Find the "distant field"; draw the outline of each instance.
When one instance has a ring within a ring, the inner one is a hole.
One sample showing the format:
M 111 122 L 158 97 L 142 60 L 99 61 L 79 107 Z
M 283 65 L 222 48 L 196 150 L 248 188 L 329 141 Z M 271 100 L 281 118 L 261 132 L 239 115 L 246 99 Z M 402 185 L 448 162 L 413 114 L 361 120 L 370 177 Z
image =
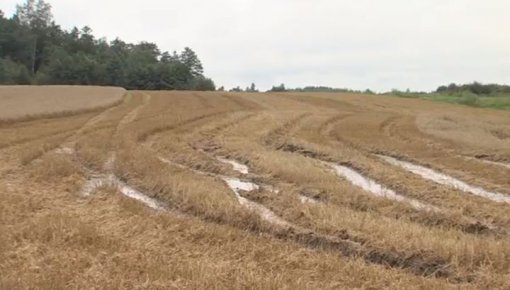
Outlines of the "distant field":
M 434 93 L 424 94 L 426 93 L 396 93 L 391 95 L 407 98 L 416 98 L 449 103 L 469 106 L 473 107 L 488 108 L 502 110 L 510 110 L 510 95 L 484 96 L 480 96 L 472 94 L 466 93 L 459 95 L 453 95 Z
M 0 86 L 0 120 L 6 120 L 22 118 L 29 116 L 51 115 L 66 112 L 80 111 L 107 106 L 120 100 L 126 91 L 122 88 L 110 87 L 80 86 Z
M 416 99 L 342 93 L 246 93 L 157 91 L 131 91 L 129 98 L 117 106 L 84 114 L 0 126 L 0 289 L 83 289 L 92 286 L 103 289 L 510 289 L 510 112 L 476 108 Z
M 453 96 L 445 95 L 436 94 L 432 95 L 423 97 L 425 99 L 459 104 L 471 106 L 476 107 L 486 108 L 490 108 L 504 110 L 510 110 L 510 96 L 469 96 L 465 97 L 459 96 Z

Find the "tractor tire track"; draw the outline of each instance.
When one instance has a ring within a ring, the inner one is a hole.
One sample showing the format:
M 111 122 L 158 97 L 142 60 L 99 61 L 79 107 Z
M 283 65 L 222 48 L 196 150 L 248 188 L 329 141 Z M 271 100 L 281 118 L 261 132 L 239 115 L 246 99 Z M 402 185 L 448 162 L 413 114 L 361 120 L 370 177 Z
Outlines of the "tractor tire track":
M 239 108 L 247 110 L 258 110 L 262 109 L 262 106 L 252 101 L 247 100 L 240 95 L 224 94 L 222 94 L 222 96 L 231 102 L 237 105 Z
M 214 112 L 194 117 L 172 124 L 164 125 L 153 128 L 148 130 L 144 132 L 138 136 L 138 142 L 146 142 L 150 138 L 154 137 L 155 135 L 164 133 L 164 132 L 172 130 L 201 121 L 206 119 L 213 118 L 218 116 L 227 114 L 233 112 L 229 110 L 224 111 Z
M 204 96 L 199 93 L 193 93 L 193 96 L 197 98 L 198 99 L 200 103 L 203 108 L 209 109 L 214 107 L 205 96 Z
M 330 236 L 317 233 L 315 231 L 294 225 L 275 216 L 269 220 L 276 219 L 274 222 L 270 222 L 273 226 L 272 230 L 251 227 L 250 230 L 256 233 L 260 231 L 266 232 L 276 237 L 285 241 L 294 241 L 303 246 L 313 249 L 333 252 L 349 258 L 361 258 L 370 263 L 382 265 L 392 268 L 401 269 L 420 276 L 429 276 L 439 278 L 454 277 L 454 280 L 463 281 L 468 278 L 456 276 L 455 270 L 445 261 L 438 257 L 430 258 L 431 254 L 405 254 L 392 250 L 377 249 L 369 246 L 367 241 L 361 240 L 348 234 L 345 230 L 343 236 Z M 163 163 L 166 163 L 202 176 L 208 176 L 218 181 L 224 181 L 226 177 L 211 172 L 207 172 L 188 167 L 187 165 L 179 164 L 160 158 Z M 218 223 L 239 227 L 235 224 L 233 224 L 228 220 L 211 220 L 201 214 L 194 212 L 193 215 L 199 218 Z M 259 204 L 252 201 L 245 201 L 250 203 Z M 179 207 L 173 209 L 179 211 Z
M 271 133 L 277 135 L 271 138 L 271 140 L 280 140 L 279 142 L 270 142 L 265 144 L 272 148 L 283 151 L 297 153 L 307 157 L 319 160 L 322 162 L 334 163 L 336 161 L 327 154 L 315 151 L 294 143 L 281 140 L 286 138 L 286 137 L 280 135 L 285 135 L 285 129 L 277 130 Z M 455 225 L 461 230 L 471 234 L 472 233 L 476 234 L 484 232 L 490 234 L 501 231 L 497 227 L 486 222 L 482 222 L 467 216 L 464 221 Z M 357 151 L 364 156 L 370 156 L 372 153 L 364 151 L 352 146 L 348 143 L 344 145 L 347 145 L 353 150 Z M 326 122 L 339 118 L 339 116 L 335 116 L 327 121 Z M 419 207 L 427 208 L 429 207 L 421 205 Z M 431 209 L 436 207 L 430 206 Z M 412 197 L 410 201 L 414 200 Z M 443 212 L 445 209 L 441 209 Z

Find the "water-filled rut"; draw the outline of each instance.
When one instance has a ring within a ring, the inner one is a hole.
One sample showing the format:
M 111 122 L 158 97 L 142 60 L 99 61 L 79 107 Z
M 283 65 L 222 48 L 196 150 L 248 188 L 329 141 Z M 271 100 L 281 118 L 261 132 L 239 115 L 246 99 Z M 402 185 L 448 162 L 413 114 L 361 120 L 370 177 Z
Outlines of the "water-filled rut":
M 501 193 L 488 191 L 480 187 L 470 185 L 454 177 L 436 171 L 432 169 L 388 156 L 382 155 L 377 156 L 391 164 L 402 168 L 423 178 L 439 184 L 451 187 L 455 189 L 488 199 L 496 202 L 505 203 L 510 203 L 510 196 Z
M 336 174 L 348 180 L 352 184 L 359 187 L 365 191 L 377 196 L 400 202 L 408 203 L 415 208 L 421 210 L 435 211 L 439 211 L 439 209 L 433 206 L 419 201 L 414 199 L 403 196 L 398 194 L 394 191 L 384 186 L 369 178 L 364 176 L 360 173 L 349 167 L 332 163 L 327 164 L 334 169 Z
M 165 210 L 165 208 L 160 202 L 133 188 L 123 182 L 113 175 L 108 175 L 106 176 L 98 177 L 94 177 L 88 180 L 83 187 L 81 193 L 85 196 L 89 196 L 95 192 L 98 188 L 105 187 L 114 187 L 118 189 L 122 194 L 128 197 L 141 202 L 147 206 L 153 209 L 158 210 Z

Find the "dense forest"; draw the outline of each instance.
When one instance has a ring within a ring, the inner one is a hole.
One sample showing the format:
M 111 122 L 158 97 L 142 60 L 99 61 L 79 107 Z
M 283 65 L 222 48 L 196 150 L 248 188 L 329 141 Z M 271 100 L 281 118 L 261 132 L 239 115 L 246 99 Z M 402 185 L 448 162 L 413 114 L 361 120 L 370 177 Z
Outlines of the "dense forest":
M 75 28 L 67 32 L 54 22 L 50 5 L 42 0 L 27 0 L 24 4 L 17 5 L 15 14 L 9 19 L 0 10 L 0 84 L 53 84 L 122 86 L 129 89 L 176 90 L 214 90 L 215 86 L 213 81 L 203 75 L 203 67 L 196 53 L 191 48 L 186 48 L 180 53 L 161 52 L 156 44 L 148 42 L 133 44 L 117 39 L 109 42 L 105 39 L 96 39 L 89 27 Z

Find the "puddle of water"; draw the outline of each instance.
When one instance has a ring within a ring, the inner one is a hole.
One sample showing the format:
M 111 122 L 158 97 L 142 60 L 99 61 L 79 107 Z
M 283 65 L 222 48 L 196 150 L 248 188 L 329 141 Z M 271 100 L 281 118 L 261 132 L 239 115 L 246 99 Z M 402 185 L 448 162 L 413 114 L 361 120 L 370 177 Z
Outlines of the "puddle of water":
M 366 191 L 375 195 L 381 197 L 400 202 L 404 202 L 409 204 L 415 208 L 421 210 L 439 211 L 439 209 L 431 205 L 426 204 L 414 199 L 408 198 L 398 194 L 394 191 L 385 187 L 377 182 L 362 175 L 356 171 L 348 167 L 330 163 L 329 165 L 335 170 L 336 174 L 345 178 L 354 185 L 361 188 Z
M 418 165 L 391 157 L 382 155 L 377 155 L 381 158 L 390 164 L 398 166 L 407 170 L 415 174 L 420 176 L 425 179 L 430 180 L 436 183 L 452 187 L 456 189 L 489 199 L 496 202 L 503 202 L 510 203 L 510 196 L 495 192 L 491 192 L 484 189 L 480 187 L 472 186 L 462 181 L 455 178 L 442 173 L 440 173 L 429 168 Z
M 180 164 L 162 157 L 158 157 L 160 158 L 158 159 L 164 163 L 175 166 L 182 169 L 189 170 L 197 174 L 208 176 L 218 177 L 224 179 L 230 179 L 229 177 L 221 175 L 203 171 L 197 170 L 185 165 Z M 256 185 L 258 186 L 264 190 L 266 190 L 272 193 L 280 194 L 280 190 L 271 185 L 268 185 L 262 184 L 260 185 Z
M 127 185 L 120 182 L 119 183 L 119 188 L 122 193 L 126 196 L 139 201 L 143 203 L 149 207 L 156 210 L 164 210 L 166 209 L 162 206 L 161 206 L 160 202 L 132 188 Z
M 182 169 L 187 169 L 189 168 L 185 166 L 178 163 L 172 161 L 168 159 L 162 157 L 158 157 L 160 158 L 158 159 L 164 163 L 171 165 L 173 165 Z
M 54 151 L 58 154 L 71 155 L 73 155 L 75 152 L 74 148 L 68 147 L 62 147 L 57 149 Z
M 111 176 L 107 177 L 98 177 L 92 178 L 88 180 L 87 181 L 83 187 L 81 192 L 83 196 L 89 196 L 95 192 L 98 188 L 108 186 L 117 186 L 117 181 Z
M 312 204 L 316 204 L 320 203 L 318 201 L 314 199 L 303 195 L 299 195 L 299 200 L 300 198 L 301 203 L 305 204 L 307 203 Z
M 240 195 L 240 191 L 249 191 L 258 190 L 260 187 L 256 184 L 249 182 L 239 180 L 239 179 L 227 177 L 223 179 L 232 190 L 235 194 L 240 204 L 250 210 L 258 214 L 262 218 L 270 223 L 275 224 L 279 226 L 290 227 L 291 225 L 286 221 L 277 216 L 276 214 L 267 208 L 262 205 L 255 202 L 249 200 L 245 198 Z
M 217 160 L 223 163 L 232 165 L 233 169 L 234 170 L 243 174 L 247 174 L 249 173 L 249 169 L 248 166 L 245 165 L 238 162 L 234 160 L 224 159 L 226 158 L 217 157 Z
M 280 192 L 280 190 L 270 185 L 269 186 L 265 186 L 264 189 L 267 190 L 272 193 L 279 194 Z
M 250 191 L 257 190 L 260 188 L 257 184 L 240 180 L 235 178 L 223 178 L 223 179 L 228 185 L 236 194 L 236 196 L 240 197 L 239 192 L 240 190 L 245 191 Z
M 234 193 L 239 203 L 247 209 L 256 213 L 263 219 L 273 224 L 284 227 L 293 227 L 288 222 L 279 217 L 272 211 L 262 205 L 245 198 L 240 195 L 240 191 L 251 191 L 258 190 L 262 187 L 257 184 L 235 178 L 218 175 L 214 175 L 217 176 L 224 180 L 224 181 Z M 224 161 L 217 159 L 221 162 L 228 163 L 233 165 L 235 171 L 237 166 L 232 163 L 240 165 L 243 169 L 238 171 L 246 175 L 249 171 L 247 166 L 238 163 L 234 161 L 223 159 Z M 190 169 L 186 166 L 174 162 L 161 157 L 159 158 L 162 162 L 180 167 L 186 169 Z M 208 173 L 192 169 L 194 172 L 205 175 L 211 175 Z M 270 186 L 269 191 L 278 193 L 280 191 L 271 187 Z
M 82 195 L 89 196 L 95 192 L 98 188 L 106 186 L 117 187 L 121 193 L 128 197 L 139 201 L 143 203 L 153 209 L 158 210 L 165 210 L 165 208 L 156 200 L 130 187 L 119 180 L 115 176 L 110 175 L 106 177 L 96 177 L 88 180 L 85 184 L 82 190 Z

